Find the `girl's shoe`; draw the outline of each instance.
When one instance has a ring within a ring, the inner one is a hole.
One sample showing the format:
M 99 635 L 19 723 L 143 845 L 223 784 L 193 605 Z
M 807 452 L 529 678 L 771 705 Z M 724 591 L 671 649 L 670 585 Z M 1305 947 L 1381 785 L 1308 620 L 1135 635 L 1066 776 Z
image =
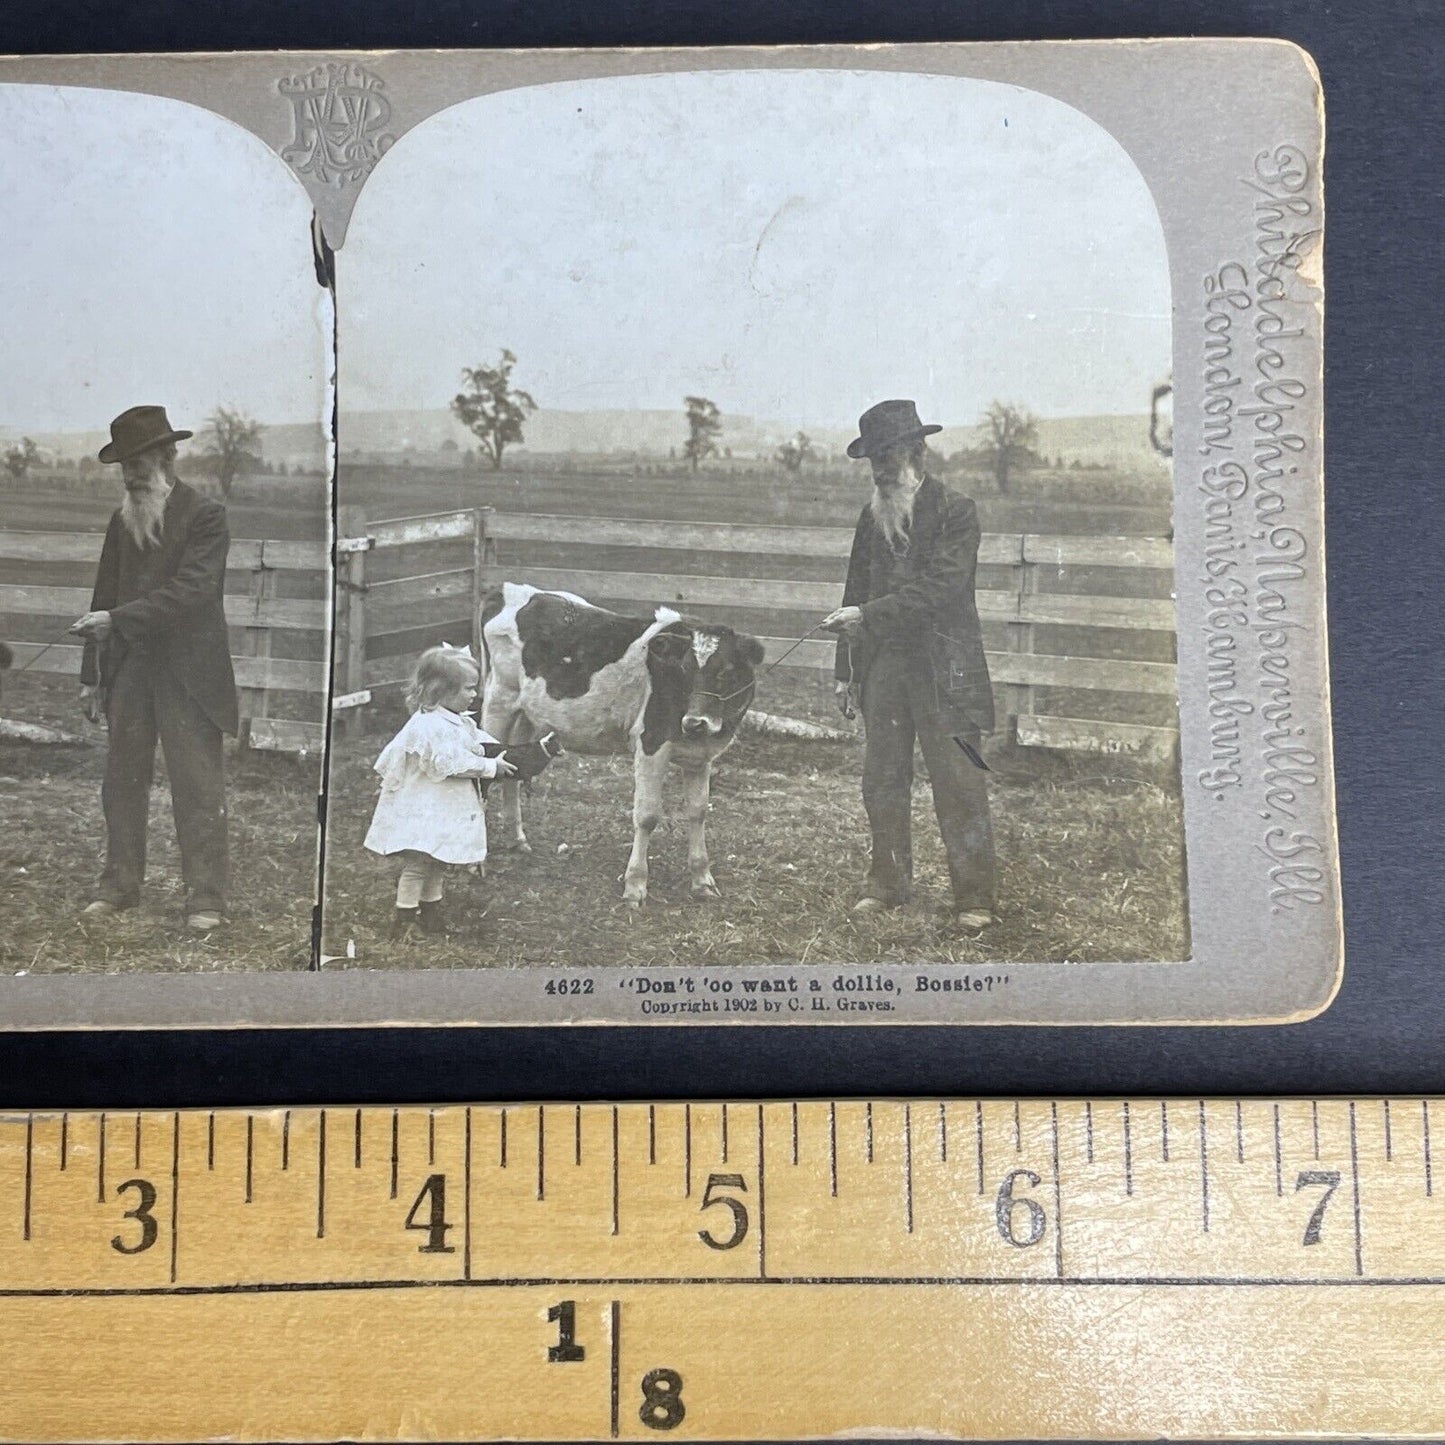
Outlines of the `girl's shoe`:
M 424 900 L 419 903 L 418 916 L 418 923 L 422 933 L 430 936 L 446 937 L 447 931 L 441 900 L 428 901 Z
M 393 919 L 389 933 L 389 939 L 393 941 L 409 942 L 415 940 L 422 927 L 419 909 L 397 907 L 394 911 Z

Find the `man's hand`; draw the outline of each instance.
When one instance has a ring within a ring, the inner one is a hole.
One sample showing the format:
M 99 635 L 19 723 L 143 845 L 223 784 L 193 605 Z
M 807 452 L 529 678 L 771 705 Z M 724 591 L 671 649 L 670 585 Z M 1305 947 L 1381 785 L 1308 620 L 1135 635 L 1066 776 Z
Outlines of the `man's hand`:
M 98 687 L 90 685 L 82 685 L 79 697 L 79 703 L 83 714 L 88 721 L 94 724 L 99 724 L 102 715 Z
M 845 719 L 852 720 L 857 714 L 859 700 L 857 684 L 839 680 L 835 684 L 835 697 L 840 711 Z
M 495 777 L 499 779 L 510 777 L 518 772 L 517 766 L 503 756 L 499 756 L 496 760 L 496 770 Z
M 856 628 L 861 621 L 861 609 L 856 606 L 845 606 L 837 609 L 822 620 L 819 626 L 826 630 L 836 632 L 848 632 Z
M 113 626 L 109 611 L 92 611 L 86 613 L 69 628 L 69 632 L 89 638 L 97 642 L 104 642 L 110 634 Z

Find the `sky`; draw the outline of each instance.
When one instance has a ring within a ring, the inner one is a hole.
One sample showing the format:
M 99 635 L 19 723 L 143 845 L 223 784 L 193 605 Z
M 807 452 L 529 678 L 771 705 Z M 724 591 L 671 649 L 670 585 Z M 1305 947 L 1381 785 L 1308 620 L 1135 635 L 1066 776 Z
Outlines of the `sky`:
M 260 140 L 210 112 L 163 98 L 75 88 L 0 83 L 0 427 L 9 432 L 103 430 L 117 413 L 134 404 L 163 404 L 175 426 L 198 431 L 217 405 L 237 407 L 265 423 L 323 422 L 330 339 L 326 295 L 316 284 L 310 237 L 312 206 L 297 179 Z
M 842 427 L 878 398 L 913 396 L 926 416 L 966 424 L 996 397 L 1021 403 L 1046 416 L 1141 412 L 1170 366 L 1170 297 L 1163 234 L 1147 187 L 1122 148 L 1092 121 L 1059 101 L 1013 86 L 957 78 L 873 73 L 748 71 L 617 78 L 527 88 L 463 103 L 403 135 L 363 187 L 338 261 L 341 409 L 444 408 L 460 385 L 460 369 L 516 352 L 515 380 L 547 408 L 680 408 L 684 394 L 708 395 L 726 413 Z

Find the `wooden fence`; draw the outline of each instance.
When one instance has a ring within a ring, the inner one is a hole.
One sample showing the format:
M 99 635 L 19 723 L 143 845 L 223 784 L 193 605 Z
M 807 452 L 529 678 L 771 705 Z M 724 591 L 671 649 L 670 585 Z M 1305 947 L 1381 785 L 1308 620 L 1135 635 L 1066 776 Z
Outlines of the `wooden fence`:
M 817 619 L 837 606 L 852 535 L 851 528 L 667 522 L 507 513 L 482 508 L 371 524 L 357 508 L 343 511 L 338 573 L 337 708 L 369 702 L 372 690 L 403 682 L 416 651 L 438 640 L 472 641 L 481 593 L 504 578 L 573 591 L 598 602 L 664 604 L 718 620 L 742 613 L 768 613 L 778 633 L 761 637 L 769 663 L 779 658 Z M 1174 603 L 1167 595 L 1117 595 L 1049 590 L 1092 569 L 1106 569 L 1105 578 L 1139 581 L 1138 593 L 1167 592 L 1173 566 L 1172 544 L 1161 538 L 986 533 L 980 548 L 980 568 L 1008 577 L 1008 586 L 981 587 L 977 595 L 981 619 L 1007 635 L 1007 647 L 987 651 L 1002 718 L 1021 744 L 1169 759 L 1177 745 L 1177 728 L 1159 724 L 1159 715 L 1172 713 L 1177 687 L 1174 661 L 1035 650 L 1036 632 L 1046 628 L 1050 637 L 1151 637 L 1151 650 L 1172 657 Z M 837 564 L 831 581 L 739 577 L 704 571 L 631 572 L 613 566 L 617 549 L 683 554 L 688 569 L 734 556 L 803 559 L 817 572 L 820 559 Z M 1141 698 L 1163 699 L 1148 722 L 1063 715 L 1044 709 L 1048 690 L 1110 696 L 1114 714 L 1142 711 Z M 831 671 L 835 644 L 819 639 L 796 646 L 781 667 Z M 564 553 L 568 566 L 533 566 L 507 554 L 539 549 Z M 409 561 L 378 576 L 377 564 L 386 553 Z M 595 568 L 570 565 L 590 552 L 601 557 Z
M 328 624 L 325 580 L 328 571 L 326 542 L 235 539 L 230 546 L 225 607 L 229 622 L 245 744 L 261 750 L 317 751 L 324 740 L 324 701 L 329 682 L 325 643 Z M 0 630 L 15 652 L 14 668 L 52 675 L 79 677 L 83 648 L 78 641 L 62 640 L 66 626 L 89 609 L 94 575 L 104 538 L 100 533 L 0 531 L 0 566 L 7 576 L 66 574 L 67 585 L 25 581 L 0 582 Z M 276 634 L 299 634 L 311 640 L 302 645 L 315 657 L 272 655 Z M 287 710 L 311 714 L 306 717 L 272 717 L 277 693 L 301 694 L 315 700 Z M 312 596 L 278 595 L 278 576 L 299 582 Z M 16 639 L 12 622 L 18 620 L 29 637 Z

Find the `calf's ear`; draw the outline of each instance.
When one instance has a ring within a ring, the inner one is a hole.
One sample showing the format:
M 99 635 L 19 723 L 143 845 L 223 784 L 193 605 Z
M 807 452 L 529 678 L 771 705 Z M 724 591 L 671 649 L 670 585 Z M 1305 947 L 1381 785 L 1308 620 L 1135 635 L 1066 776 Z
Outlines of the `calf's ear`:
M 749 635 L 737 634 L 737 640 L 743 659 L 753 667 L 758 667 L 763 663 L 765 656 L 765 650 L 762 642 L 758 639 Z
M 649 652 L 661 662 L 675 665 L 680 663 L 692 652 L 692 635 L 669 631 L 663 631 L 656 634 L 649 643 Z

